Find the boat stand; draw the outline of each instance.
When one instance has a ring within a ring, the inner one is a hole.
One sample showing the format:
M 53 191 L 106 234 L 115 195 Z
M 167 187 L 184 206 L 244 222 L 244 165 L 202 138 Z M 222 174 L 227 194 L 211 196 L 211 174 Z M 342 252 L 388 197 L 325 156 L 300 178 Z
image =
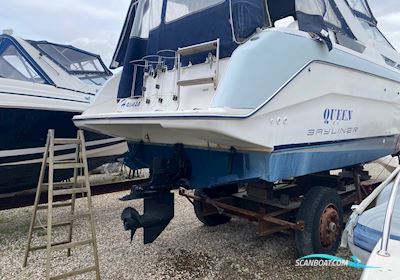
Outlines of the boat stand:
M 99 262 L 94 220 L 92 210 L 91 191 L 89 181 L 89 176 L 84 134 L 82 130 L 78 131 L 76 139 L 56 139 L 54 130 L 49 130 L 46 143 L 35 200 L 33 215 L 30 225 L 27 245 L 23 263 L 23 267 L 27 267 L 27 262 L 30 252 L 45 249 L 47 250 L 46 279 L 62 279 L 90 272 L 96 272 L 96 280 L 100 280 Z M 51 268 L 52 252 L 63 250 L 67 250 L 67 256 L 71 256 L 71 249 L 91 244 L 94 258 L 94 265 L 89 267 L 64 273 L 56 276 L 51 276 Z M 79 217 L 84 217 L 90 220 L 91 239 L 79 241 L 72 241 L 74 221 Z M 74 160 L 55 160 L 55 149 L 56 145 L 74 145 L 76 150 Z M 67 169 L 73 170 L 73 177 L 72 182 L 53 182 L 54 172 L 57 170 L 65 170 Z M 47 231 L 46 237 L 47 241 L 46 245 L 32 247 L 32 232 L 43 229 Z M 60 242 L 53 242 L 52 233 L 53 228 L 59 227 L 66 227 L 68 231 L 68 235 L 67 240 Z M 87 209 L 84 213 L 76 214 L 75 209 L 76 198 L 77 194 L 81 194 L 87 198 Z M 70 207 L 69 212 L 69 216 L 58 222 L 53 222 L 53 208 L 65 208 Z M 47 210 L 47 226 L 38 225 L 36 224 L 37 214 L 39 210 Z M 39 204 L 41 192 L 48 191 L 48 200 L 47 204 Z M 56 196 L 71 196 L 70 201 L 55 202 L 53 201 Z M 83 184 L 78 183 L 78 175 L 84 175 L 84 180 Z M 48 183 L 44 183 L 46 172 L 48 175 Z

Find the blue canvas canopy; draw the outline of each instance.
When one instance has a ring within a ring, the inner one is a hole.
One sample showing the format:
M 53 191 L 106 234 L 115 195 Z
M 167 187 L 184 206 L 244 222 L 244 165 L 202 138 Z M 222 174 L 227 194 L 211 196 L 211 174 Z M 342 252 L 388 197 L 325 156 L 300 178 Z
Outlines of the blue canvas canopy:
M 144 89 L 143 84 L 144 66 L 139 64 L 154 63 L 161 57 L 170 70 L 175 64 L 175 53 L 178 48 L 220 39 L 220 58 L 230 57 L 239 44 L 251 36 L 259 28 L 273 26 L 275 21 L 290 16 L 299 20 L 299 28 L 304 31 L 321 35 L 331 49 L 329 34 L 324 37 L 320 32 L 324 30 L 332 29 L 354 38 L 353 34 L 340 13 L 333 0 L 204 0 L 200 1 L 186 0 L 136 0 L 131 3 L 114 57 L 111 67 L 124 66 L 118 93 L 118 98 L 126 98 L 132 96 L 141 96 Z M 183 65 L 200 63 L 205 61 L 208 53 L 186 56 L 182 61 Z
M 113 66 L 124 66 L 118 96 L 120 98 L 125 98 L 134 95 L 142 95 L 143 73 L 143 67 L 136 67 L 132 62 L 148 56 L 160 54 L 160 52 L 169 53 L 170 59 L 164 60 L 168 67 L 172 69 L 174 53 L 178 48 L 197 44 L 213 40 L 220 39 L 220 58 L 229 57 L 238 45 L 238 41 L 253 34 L 258 27 L 266 26 L 270 24 L 266 11 L 265 0 L 208 0 L 204 1 L 174 0 L 155 1 L 151 0 L 132 1 L 118 47 L 117 51 L 114 56 Z M 203 62 L 207 54 L 186 57 L 181 63 L 186 64 L 190 61 L 194 64 Z M 233 29 L 231 23 L 231 16 L 234 22 Z M 132 31 L 128 39 L 128 30 Z M 134 92 L 131 91 L 134 86 Z

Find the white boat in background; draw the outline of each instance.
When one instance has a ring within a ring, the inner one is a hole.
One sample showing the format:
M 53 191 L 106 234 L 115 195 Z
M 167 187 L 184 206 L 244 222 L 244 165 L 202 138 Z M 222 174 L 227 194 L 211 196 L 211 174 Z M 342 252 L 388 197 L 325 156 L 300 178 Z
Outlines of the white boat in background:
M 390 254 L 389 258 L 378 254 L 381 249 L 381 245 L 382 244 L 378 243 L 371 254 L 371 256 L 367 262 L 367 266 L 373 266 L 378 268 L 372 269 L 365 269 L 362 275 L 361 280 L 400 280 L 400 271 L 399 267 L 400 259 L 400 241 L 396 240 L 391 240 L 389 248 Z
M 217 198 L 227 193 L 234 192 L 238 185 L 257 182 L 273 193 L 281 180 L 296 180 L 305 176 L 315 181 L 312 175 L 318 173 L 329 178 L 329 170 L 346 169 L 354 171 L 354 167 L 400 152 L 400 55 L 378 29 L 376 20 L 366 0 L 289 0 L 285 1 L 263 0 L 246 1 L 238 0 L 162 0 L 140 0 L 132 1 L 112 65 L 116 67 L 123 66 L 123 71 L 110 79 L 94 102 L 82 115 L 74 117 L 75 125 L 87 130 L 128 139 L 133 168 L 152 168 L 152 180 L 149 185 L 134 187 L 128 199 L 145 198 L 145 214 L 140 217 L 136 210 L 128 208 L 123 214 L 124 226 L 133 232 L 140 227 L 145 227 L 145 243 L 152 242 L 162 231 L 173 216 L 173 200 L 168 191 L 181 186 L 199 191 L 206 188 L 211 198 Z M 315 252 L 331 253 L 336 250 L 341 229 L 342 209 L 335 195 L 336 206 L 321 205 L 321 230 L 309 229 L 308 233 L 315 236 L 315 241 L 305 250 L 302 244 L 311 239 L 303 232 L 297 243 L 300 254 Z M 310 187 L 298 190 L 298 198 L 312 203 L 316 199 L 306 196 L 324 196 L 323 204 L 333 197 L 332 188 L 314 189 Z M 299 209 L 300 225 L 308 217 L 306 209 Z M 286 27 L 276 27 L 277 23 L 288 18 L 293 22 Z M 213 225 L 228 221 L 216 215 Z M 199 219 L 207 225 L 206 218 L 200 214 Z M 340 185 L 334 184 L 339 194 Z
M 93 101 L 100 88 L 112 75 L 99 56 L 71 46 L 52 43 L 45 41 L 29 41 L 11 35 L 3 34 L 0 38 L 0 185 L 0 193 L 1 197 L 36 187 L 48 129 L 55 129 L 57 136 L 67 138 L 76 137 L 76 128 L 72 121 L 73 116 L 82 113 Z M 94 168 L 108 162 L 112 162 L 127 151 L 126 142 L 120 138 L 115 138 L 93 133 L 86 133 L 90 168 Z M 67 145 L 56 151 L 57 156 L 67 158 L 73 155 L 73 146 Z M 58 180 L 69 178 L 69 174 L 60 172 L 56 175 Z
M 353 206 L 353 213 L 348 222 L 342 238 L 342 247 L 349 247 L 351 251 L 361 262 L 366 263 L 366 267 L 361 278 L 363 280 L 371 280 L 380 279 L 391 280 L 400 279 L 400 270 L 399 266 L 400 260 L 400 188 L 400 167 L 398 167 L 377 189 L 359 205 Z

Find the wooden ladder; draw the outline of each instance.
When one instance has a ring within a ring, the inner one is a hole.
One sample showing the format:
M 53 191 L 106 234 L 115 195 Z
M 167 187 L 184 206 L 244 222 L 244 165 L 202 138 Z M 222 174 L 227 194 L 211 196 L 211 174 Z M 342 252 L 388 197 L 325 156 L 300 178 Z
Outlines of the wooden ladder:
M 25 252 L 23 267 L 26 267 L 28 258 L 30 252 L 39 250 L 46 249 L 47 253 L 46 274 L 46 279 L 51 280 L 62 279 L 94 271 L 96 274 L 96 279 L 100 280 L 99 263 L 95 227 L 92 210 L 91 191 L 89 181 L 89 175 L 84 135 L 83 131 L 79 129 L 76 139 L 56 139 L 54 130 L 49 129 L 36 193 L 33 216 L 30 224 L 28 242 Z M 52 252 L 63 250 L 67 250 L 67 256 L 71 256 L 71 249 L 86 245 L 91 245 L 94 258 L 94 265 L 89 267 L 64 273 L 56 276 L 51 276 L 51 268 Z M 90 224 L 91 238 L 87 240 L 77 241 L 72 240 L 74 221 L 79 217 L 84 217 L 89 218 Z M 55 147 L 58 145 L 70 145 L 75 148 L 75 156 L 74 160 L 55 160 Z M 42 229 L 47 229 L 47 245 L 31 247 L 33 232 Z M 57 170 L 67 170 L 69 169 L 73 170 L 73 177 L 72 182 L 62 183 L 54 182 L 54 172 Z M 64 227 L 68 229 L 68 237 L 66 241 L 53 243 L 52 228 Z M 87 198 L 87 212 L 77 215 L 75 211 L 76 194 L 81 194 Z M 69 215 L 65 215 L 62 221 L 53 222 L 53 208 L 64 208 L 70 206 Z M 37 213 L 39 210 L 47 210 L 47 226 L 36 225 Z M 41 193 L 47 190 L 48 194 L 48 200 L 47 204 L 40 204 Z M 68 201 L 56 202 L 52 201 L 58 196 L 71 196 Z M 78 173 L 83 173 L 84 179 L 84 184 L 78 184 Z M 44 183 L 46 171 L 48 169 L 48 183 Z

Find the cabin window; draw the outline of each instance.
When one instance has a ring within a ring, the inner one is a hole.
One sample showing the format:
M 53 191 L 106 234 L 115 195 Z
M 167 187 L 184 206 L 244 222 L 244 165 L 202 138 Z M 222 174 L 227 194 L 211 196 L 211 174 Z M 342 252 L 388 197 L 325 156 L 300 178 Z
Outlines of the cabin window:
M 44 84 L 45 82 L 43 78 L 40 75 L 30 64 L 22 55 L 16 48 L 14 45 L 10 45 L 6 47 L 2 51 L 0 55 L 0 78 L 5 78 L 17 80 Z
M 392 67 L 396 67 L 397 63 L 391 59 L 387 57 L 382 55 L 382 56 L 384 59 L 386 64 Z
M 226 0 L 204 0 L 200 1 L 196 0 L 197 1 L 191 0 L 167 0 L 166 19 L 165 17 L 166 22 L 170 22 L 181 18 L 197 12 L 219 4 L 224 2 Z M 158 1 L 161 2 L 163 1 Z

